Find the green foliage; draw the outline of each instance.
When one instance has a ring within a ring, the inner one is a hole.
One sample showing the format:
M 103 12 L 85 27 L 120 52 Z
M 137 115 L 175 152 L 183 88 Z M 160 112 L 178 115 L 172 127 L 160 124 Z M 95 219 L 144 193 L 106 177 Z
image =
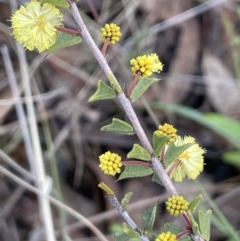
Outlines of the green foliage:
M 121 204 L 122 208 L 126 208 L 128 204 L 129 203 L 131 198 L 133 194 L 133 192 L 127 192 L 129 193 L 125 194 L 124 198 L 122 199 Z
M 227 151 L 223 153 L 222 157 L 223 161 L 227 163 L 235 166 L 239 166 L 240 164 L 240 151 Z
M 194 234 L 196 235 L 200 235 L 199 225 L 198 224 L 195 220 L 191 211 L 189 210 L 187 211 L 188 215 L 188 216 L 192 225 L 192 229 Z
M 199 222 L 199 226 L 200 232 L 203 238 L 207 241 L 211 240 L 210 239 L 210 232 L 211 220 L 211 216 L 212 212 L 213 211 L 209 210 L 208 211 L 204 213 L 203 211 L 199 210 L 198 215 Z
M 153 153 L 155 156 L 159 156 L 163 148 L 167 142 L 169 138 L 168 136 L 160 135 L 157 134 L 157 132 L 154 132 L 153 135 Z
M 142 240 L 138 237 L 140 237 L 140 234 L 134 230 L 132 230 L 130 226 L 128 224 L 124 223 L 122 225 L 122 232 L 120 233 L 116 233 L 115 235 L 116 239 L 114 240 L 119 241 L 139 241 Z
M 151 156 L 143 147 L 138 144 L 134 144 L 132 150 L 127 154 L 127 158 L 129 159 L 133 158 L 145 161 L 150 161 L 151 157 Z
M 103 81 L 99 80 L 98 83 L 97 89 L 95 93 L 89 98 L 88 102 L 91 102 L 99 100 L 110 99 L 115 98 L 116 96 L 114 89 L 113 89 L 105 83 Z
M 145 77 L 140 79 L 139 79 L 137 83 L 133 89 L 130 95 L 130 99 L 133 101 L 136 101 L 149 87 L 153 84 L 159 80 L 155 78 L 149 78 Z
M 204 195 L 200 194 L 194 198 L 190 203 L 188 208 L 191 212 L 191 213 L 195 214 L 194 213 L 196 210 L 196 208 L 201 199 L 202 199 L 203 196 Z
M 101 130 L 102 131 L 108 131 L 115 132 L 120 134 L 131 135 L 135 134 L 135 133 L 132 126 L 126 122 L 116 118 L 113 118 L 112 123 L 108 125 L 102 127 Z
M 163 161 L 166 167 L 167 167 L 178 158 L 181 153 L 182 153 L 190 147 L 191 147 L 192 143 L 188 143 L 180 146 L 176 146 L 173 142 L 171 142 L 164 156 L 164 160 Z
M 149 234 L 150 231 L 151 233 L 155 220 L 156 216 L 157 208 L 158 203 L 156 203 L 152 205 L 148 210 L 144 211 L 143 210 L 141 214 L 144 222 L 144 230 L 145 234 Z
M 68 34 L 63 32 L 57 31 L 57 39 L 53 46 L 51 46 L 48 50 L 48 52 L 49 54 L 54 52 L 60 49 L 71 46 L 75 45 L 79 43 L 81 43 L 82 39 L 77 35 Z
M 110 74 L 107 75 L 107 76 L 110 83 L 114 90 L 119 94 L 121 94 L 123 92 L 120 86 L 114 76 Z
M 162 185 L 162 183 L 160 179 L 156 173 L 156 172 L 153 171 L 152 181 L 158 184 Z
M 119 177 L 118 181 L 119 180 L 126 179 L 126 178 L 141 177 L 151 175 L 153 172 L 151 168 L 143 166 L 131 165 L 127 165 L 124 170 Z
M 115 241 L 139 241 L 142 239 L 138 238 L 132 238 L 131 235 L 124 233 L 118 233 L 116 234 L 115 235 Z
M 43 3 L 49 3 L 57 7 L 68 8 L 69 8 L 69 2 L 68 4 L 67 0 L 39 0 Z

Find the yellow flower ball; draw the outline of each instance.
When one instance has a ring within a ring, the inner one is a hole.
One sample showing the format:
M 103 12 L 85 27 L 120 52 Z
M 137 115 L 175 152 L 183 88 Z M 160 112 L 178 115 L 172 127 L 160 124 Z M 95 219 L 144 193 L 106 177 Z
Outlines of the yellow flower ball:
M 56 41 L 57 35 L 57 31 L 55 26 L 62 26 L 63 17 L 59 10 L 54 5 L 47 3 L 41 3 L 34 0 L 26 4 L 26 6 L 22 6 L 12 15 L 11 20 L 12 24 L 13 34 L 17 41 L 21 44 L 27 49 L 31 51 L 35 48 L 40 52 L 49 49 Z
M 158 57 L 156 53 L 152 53 L 154 54 L 139 56 L 130 60 L 130 65 L 132 66 L 131 68 L 133 75 L 137 75 L 139 72 L 141 75 L 141 77 L 148 77 L 152 75 L 154 73 L 160 73 L 160 70 L 161 72 L 163 68 L 163 64 L 160 62 Z
M 181 196 L 173 196 L 169 198 L 168 199 L 166 203 L 166 208 L 169 212 L 172 215 L 177 216 L 184 213 L 188 208 L 189 203 Z
M 106 25 L 102 28 L 101 29 L 101 37 L 103 41 L 104 43 L 106 39 L 109 39 L 109 44 L 114 44 L 119 41 L 122 34 L 121 31 L 120 27 L 113 23 L 109 23 L 111 24 L 104 24 Z
M 174 141 L 176 140 L 177 136 L 176 131 L 177 133 L 177 129 L 175 129 L 172 125 L 165 123 L 164 125 L 160 125 L 158 126 L 158 130 L 157 130 L 154 132 L 158 135 L 167 136 L 169 137 L 168 144 L 169 144 Z
M 163 233 L 159 234 L 155 240 L 156 241 L 176 241 L 177 239 L 176 235 L 170 232 L 161 232 Z
M 121 162 L 121 158 L 118 154 L 112 153 L 109 151 L 99 156 L 100 163 L 99 165 L 100 169 L 104 172 L 104 174 L 115 176 L 116 174 L 121 172 L 121 168 L 122 164 Z

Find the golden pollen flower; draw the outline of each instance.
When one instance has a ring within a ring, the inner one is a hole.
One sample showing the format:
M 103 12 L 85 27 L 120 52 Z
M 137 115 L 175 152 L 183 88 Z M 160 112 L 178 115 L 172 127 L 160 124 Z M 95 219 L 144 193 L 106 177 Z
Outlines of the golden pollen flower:
M 154 131 L 157 132 L 155 133 L 159 135 L 168 136 L 169 138 L 168 143 L 169 145 L 171 141 L 172 142 L 176 140 L 177 136 L 176 131 L 177 133 L 177 129 L 175 129 L 172 125 L 165 123 L 164 125 L 160 125 L 158 126 L 158 130 Z
M 177 216 L 184 213 L 188 208 L 189 203 L 181 196 L 172 196 L 171 198 L 170 196 L 166 202 L 166 208 L 169 212 L 172 215 Z
M 177 241 L 177 239 L 176 235 L 170 232 L 162 232 L 162 233 L 158 235 L 158 237 L 154 240 L 157 241 Z
M 13 34 L 17 41 L 21 44 L 27 49 L 31 51 L 37 48 L 39 52 L 49 49 L 56 41 L 57 35 L 57 31 L 54 26 L 62 26 L 63 17 L 59 10 L 54 5 L 47 3 L 41 3 L 34 0 L 26 4 L 26 6 L 22 6 L 12 15 L 11 20 L 12 24 Z
M 133 75 L 135 75 L 139 73 L 141 74 L 141 77 L 147 77 L 151 76 L 154 72 L 159 73 L 161 72 L 163 68 L 163 64 L 160 62 L 158 57 L 156 53 L 151 53 L 153 54 L 139 56 L 130 60 L 130 65 L 132 66 L 131 68 Z
M 122 34 L 121 31 L 120 27 L 113 23 L 109 23 L 111 24 L 104 24 L 106 25 L 102 28 L 101 29 L 101 37 L 103 41 L 104 43 L 106 39 L 109 39 L 109 44 L 114 44 L 119 41 Z
M 112 153 L 109 151 L 99 156 L 100 163 L 99 165 L 100 169 L 104 172 L 104 174 L 115 176 L 116 174 L 121 172 L 121 169 L 120 169 L 122 165 L 121 161 L 121 157 L 118 154 Z
M 180 146 L 188 143 L 192 144 L 190 147 L 181 154 L 179 156 L 176 161 L 175 161 L 168 166 L 166 170 L 170 175 L 170 178 L 174 179 L 175 181 L 180 182 L 187 176 L 190 179 L 196 179 L 199 174 L 203 171 L 204 161 L 203 155 L 206 151 L 202 148 L 196 143 L 194 138 L 190 136 L 186 136 L 183 138 L 179 136 L 178 136 L 174 143 L 176 146 Z

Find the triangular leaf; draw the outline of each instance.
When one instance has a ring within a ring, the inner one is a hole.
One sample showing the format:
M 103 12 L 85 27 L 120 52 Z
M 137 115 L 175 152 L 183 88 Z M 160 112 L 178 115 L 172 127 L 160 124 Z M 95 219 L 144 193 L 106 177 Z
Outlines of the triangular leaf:
M 161 185 L 162 185 L 162 183 L 160 179 L 156 173 L 156 172 L 153 171 L 152 181 Z
M 118 181 L 119 180 L 126 179 L 126 178 L 141 177 L 151 175 L 153 172 L 151 168 L 143 166 L 131 165 L 127 165 L 124 170 L 119 177 Z
M 133 194 L 133 192 L 127 192 L 129 193 L 125 194 L 124 198 L 122 199 L 121 204 L 122 208 L 126 208 Z
M 108 131 L 120 133 L 120 134 L 131 135 L 135 134 L 132 126 L 126 122 L 116 118 L 113 118 L 113 120 L 111 124 L 104 126 L 101 128 L 101 131 Z
M 188 211 L 189 210 L 194 214 L 195 211 L 198 204 L 202 198 L 203 196 L 204 195 L 200 194 L 194 198 L 190 203 L 188 207 Z
M 164 160 L 163 161 L 166 167 L 167 167 L 178 158 L 180 154 L 181 154 L 191 146 L 194 144 L 190 143 L 184 144 L 180 146 L 176 146 L 172 141 L 168 147 L 168 148 L 164 156 Z
M 91 102 L 99 100 L 107 99 L 111 99 L 116 97 L 115 91 L 109 86 L 105 83 L 103 81 L 99 80 L 98 83 L 97 89 L 95 93 L 89 98 L 88 102 Z
M 57 31 L 57 39 L 55 43 L 48 49 L 48 52 L 49 54 L 52 53 L 57 50 L 74 45 L 75 45 L 81 42 L 83 40 L 79 37 L 81 36 L 69 34 L 63 32 Z
M 139 238 L 140 236 L 140 234 L 136 231 L 131 228 L 128 224 L 124 222 L 122 225 L 123 229 L 123 233 L 126 234 L 131 238 Z M 127 240 L 132 240 L 130 239 L 129 239 Z
M 159 136 L 158 131 L 155 131 L 153 134 L 153 153 L 155 156 L 159 156 L 164 146 L 167 142 L 169 138 L 168 136 L 160 135 Z
M 141 212 L 142 218 L 143 216 L 144 226 L 144 230 L 145 234 L 149 234 L 149 232 L 151 232 L 155 221 L 157 208 L 158 203 L 156 203 L 152 205 L 148 210 L 144 211 Z
M 211 220 L 211 216 L 212 212 L 213 211 L 209 210 L 208 211 L 204 213 L 203 211 L 199 210 L 198 214 L 199 224 L 200 232 L 203 238 L 207 241 L 211 240 L 210 239 L 210 232 Z
M 131 236 L 127 234 L 123 233 L 116 233 L 115 236 L 115 241 L 138 241 L 142 240 L 138 238 L 131 238 Z
M 158 81 L 158 79 L 154 78 L 150 78 L 144 77 L 140 79 L 139 79 L 136 85 L 131 92 L 130 97 L 130 98 L 132 101 L 136 101 L 152 84 Z
M 43 3 L 49 3 L 57 7 L 68 8 L 69 8 L 69 3 L 65 0 L 39 0 Z
M 196 235 L 200 235 L 199 226 L 197 222 L 195 220 L 191 211 L 189 210 L 187 211 L 188 215 L 188 216 L 192 225 L 192 229 L 194 234 Z
M 132 149 L 127 155 L 127 157 L 128 159 L 133 158 L 145 161 L 150 161 L 151 157 L 151 156 L 143 147 L 138 144 L 134 144 Z

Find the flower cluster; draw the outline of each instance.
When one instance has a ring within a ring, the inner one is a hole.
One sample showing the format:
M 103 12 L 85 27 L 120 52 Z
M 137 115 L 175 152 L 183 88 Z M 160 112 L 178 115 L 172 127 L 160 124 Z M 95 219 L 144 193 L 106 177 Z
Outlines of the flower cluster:
M 63 17 L 59 10 L 54 5 L 47 3 L 42 3 L 35 1 L 37 0 L 33 0 L 24 6 L 21 6 L 12 16 L 11 20 L 12 24 L 13 34 L 17 41 L 21 44 L 27 49 L 31 51 L 37 48 L 39 52 L 41 52 L 48 49 L 56 42 L 57 34 L 56 26 L 62 26 Z
M 120 169 L 122 165 L 121 161 L 121 157 L 118 154 L 112 153 L 109 151 L 99 156 L 100 163 L 99 165 L 100 169 L 104 172 L 104 174 L 115 176 L 116 174 L 121 172 L 121 169 Z
M 172 232 L 164 232 L 160 234 L 159 234 L 155 240 L 156 241 L 176 241 L 177 239 L 176 235 L 171 233 Z
M 193 144 L 179 156 L 176 161 L 175 161 L 168 166 L 166 170 L 169 174 L 171 178 L 178 182 L 181 182 L 186 176 L 190 179 L 196 179 L 197 176 L 203 171 L 203 167 L 204 163 L 203 155 L 206 151 L 203 149 L 196 143 L 194 138 L 190 136 L 186 136 L 182 138 L 182 137 L 178 136 L 174 143 L 176 146 L 180 146 L 186 144 Z
M 160 70 L 161 72 L 163 68 L 163 64 L 159 61 L 158 55 L 154 53 L 154 54 L 139 56 L 130 60 L 131 69 L 133 73 L 133 75 L 136 75 L 140 73 L 141 77 L 147 77 L 151 76 L 154 72 L 160 73 Z
M 119 41 L 122 34 L 121 31 L 120 27 L 113 23 L 109 23 L 111 24 L 104 24 L 106 25 L 102 28 L 101 29 L 101 37 L 104 42 L 108 39 L 109 39 L 109 44 L 114 44 Z
M 174 141 L 176 140 L 177 136 L 176 131 L 177 133 L 177 129 L 175 129 L 172 125 L 165 123 L 164 125 L 160 125 L 158 126 L 158 130 L 155 131 L 156 134 L 160 135 L 167 136 L 169 137 L 168 144 L 169 144 Z
M 189 203 L 181 196 L 172 196 L 171 198 L 170 196 L 166 202 L 166 208 L 169 212 L 172 215 L 177 216 L 184 213 L 188 208 Z

